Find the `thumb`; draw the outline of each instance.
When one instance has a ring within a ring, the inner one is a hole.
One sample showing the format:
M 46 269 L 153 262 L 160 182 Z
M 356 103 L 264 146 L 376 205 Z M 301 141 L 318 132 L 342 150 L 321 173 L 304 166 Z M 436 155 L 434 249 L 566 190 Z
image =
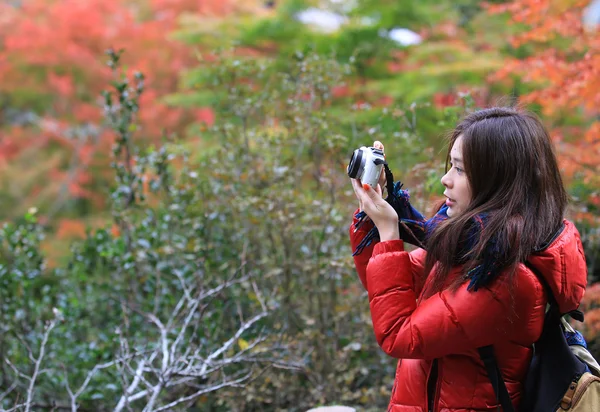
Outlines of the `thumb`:
M 373 189 L 370 185 L 365 183 L 364 185 L 363 183 L 363 188 L 369 197 L 373 199 L 374 200 L 380 199 L 381 197 L 381 190 L 378 184 L 377 188 L 380 190 Z

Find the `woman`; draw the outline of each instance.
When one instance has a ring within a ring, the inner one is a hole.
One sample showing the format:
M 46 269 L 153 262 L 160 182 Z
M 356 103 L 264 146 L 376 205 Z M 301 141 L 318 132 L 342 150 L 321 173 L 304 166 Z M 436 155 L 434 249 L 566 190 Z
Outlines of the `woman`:
M 472 113 L 462 120 L 451 135 L 445 175 L 441 179 L 447 200 L 433 219 L 421 222 L 424 233 L 424 248 L 407 253 L 399 234 L 399 220 L 414 223 L 396 212 L 382 197 L 380 187 L 373 189 L 353 179 L 352 183 L 361 209 L 371 220 L 359 226 L 356 217 L 350 229 L 351 244 L 355 250 L 374 224 L 379 232 L 380 241 L 372 243 L 355 256 L 355 264 L 361 281 L 368 293 L 375 336 L 382 350 L 399 360 L 389 408 L 393 412 L 497 411 L 499 404 L 477 349 L 492 344 L 512 402 L 517 410 L 523 395 L 523 384 L 532 354 L 532 345 L 541 335 L 547 298 L 539 279 L 522 263 L 527 260 L 544 275 L 563 313 L 577 309 L 584 293 L 587 275 L 584 253 L 578 232 L 572 223 L 563 219 L 567 198 L 548 133 L 534 114 L 512 108 L 490 108 Z

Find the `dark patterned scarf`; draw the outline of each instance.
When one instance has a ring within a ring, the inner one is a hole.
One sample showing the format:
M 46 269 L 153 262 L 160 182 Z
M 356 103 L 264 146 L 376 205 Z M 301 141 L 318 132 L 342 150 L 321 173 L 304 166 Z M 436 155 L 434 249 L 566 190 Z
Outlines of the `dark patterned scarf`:
M 402 182 L 397 182 L 388 186 L 388 195 L 386 199 L 397 212 L 399 219 L 399 230 L 401 239 L 416 246 L 427 250 L 427 242 L 429 237 L 440 223 L 449 218 L 447 212 L 448 208 L 445 204 L 432 218 L 427 219 L 409 203 L 410 198 L 408 190 L 402 190 Z M 502 270 L 501 264 L 505 255 L 500 251 L 496 240 L 492 239 L 486 246 L 482 255 L 476 258 L 481 263 L 465 274 L 465 279 L 470 279 L 468 290 L 476 291 L 481 287 L 488 285 Z M 486 224 L 486 214 L 480 214 L 473 218 L 471 224 L 459 243 L 457 250 L 456 264 L 463 264 L 472 257 L 473 248 L 480 236 Z M 379 240 L 379 234 L 377 229 L 374 225 L 353 252 L 353 256 L 360 254 L 369 245 Z M 359 229 L 366 221 L 370 220 L 363 210 L 355 215 L 358 220 L 355 224 L 355 230 Z

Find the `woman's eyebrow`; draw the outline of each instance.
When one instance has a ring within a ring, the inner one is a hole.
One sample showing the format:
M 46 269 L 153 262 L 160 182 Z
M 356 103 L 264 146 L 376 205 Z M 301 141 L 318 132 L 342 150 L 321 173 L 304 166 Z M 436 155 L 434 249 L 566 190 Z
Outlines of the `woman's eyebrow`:
M 455 157 L 451 157 L 451 159 L 450 159 L 452 163 L 463 163 L 463 162 L 462 158 Z

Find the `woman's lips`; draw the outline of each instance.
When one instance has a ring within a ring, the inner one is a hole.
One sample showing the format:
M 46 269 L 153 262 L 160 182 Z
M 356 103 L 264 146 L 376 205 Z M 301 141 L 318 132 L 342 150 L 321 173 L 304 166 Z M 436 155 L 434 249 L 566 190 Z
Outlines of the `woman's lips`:
M 445 203 L 448 207 L 452 207 L 454 204 L 455 203 L 453 199 L 447 198 Z

